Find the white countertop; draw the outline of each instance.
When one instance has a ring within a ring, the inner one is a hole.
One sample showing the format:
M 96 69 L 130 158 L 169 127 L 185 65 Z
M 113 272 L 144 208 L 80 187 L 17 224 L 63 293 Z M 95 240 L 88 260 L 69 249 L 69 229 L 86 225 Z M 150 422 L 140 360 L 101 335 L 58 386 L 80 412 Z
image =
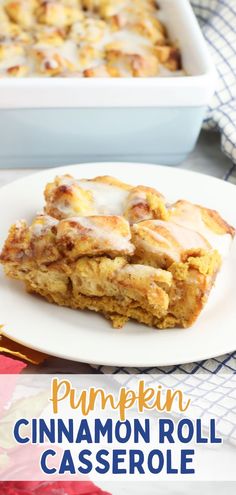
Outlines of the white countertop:
M 236 491 L 236 483 L 230 482 L 179 482 L 146 482 L 121 482 L 99 483 L 99 486 L 113 495 L 223 495 L 235 495 Z

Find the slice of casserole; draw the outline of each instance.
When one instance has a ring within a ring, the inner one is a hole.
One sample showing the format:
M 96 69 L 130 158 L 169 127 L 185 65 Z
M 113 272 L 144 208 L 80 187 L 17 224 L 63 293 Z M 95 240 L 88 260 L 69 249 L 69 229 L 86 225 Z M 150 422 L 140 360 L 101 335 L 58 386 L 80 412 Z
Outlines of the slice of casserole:
M 134 187 L 108 176 L 79 180 L 67 175 L 57 178 L 45 188 L 45 212 L 35 218 L 31 225 L 21 221 L 12 226 L 0 257 L 7 276 L 24 281 L 27 291 L 39 294 L 52 303 L 77 309 L 88 309 L 102 313 L 112 321 L 114 327 L 121 327 L 130 318 L 157 328 L 188 327 L 196 320 L 207 299 L 221 265 L 221 255 L 217 249 L 221 243 L 225 245 L 236 232 L 214 211 L 182 201 L 169 206 L 164 196 L 153 188 L 142 186 Z

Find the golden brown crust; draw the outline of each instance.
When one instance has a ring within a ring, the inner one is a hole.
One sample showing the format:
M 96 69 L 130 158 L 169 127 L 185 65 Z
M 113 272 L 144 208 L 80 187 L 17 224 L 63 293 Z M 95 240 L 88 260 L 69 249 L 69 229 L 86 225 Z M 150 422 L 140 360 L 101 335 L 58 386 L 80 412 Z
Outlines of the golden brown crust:
M 76 180 L 71 175 L 66 175 L 64 176 L 55 178 L 54 182 L 47 184 L 44 194 L 46 202 L 45 213 L 58 219 L 66 218 L 69 216 L 94 214 L 92 193 L 79 187 Z M 67 213 L 70 212 L 70 215 Z
M 123 217 L 113 216 L 108 216 L 72 217 L 64 220 L 58 221 L 53 218 L 46 215 L 40 215 L 36 217 L 31 226 L 27 226 L 26 222 L 21 222 L 11 227 L 8 238 L 1 254 L 1 260 L 4 262 L 24 259 L 30 261 L 35 260 L 38 264 L 43 263 L 48 264 L 60 260 L 71 261 L 86 255 L 93 256 L 107 254 L 112 257 L 119 255 L 132 255 L 134 251 L 134 247 L 131 242 L 131 234 L 129 224 Z
M 196 232 L 174 224 L 170 222 L 161 220 L 152 220 L 136 223 L 132 228 L 132 240 L 136 248 L 134 256 L 135 260 L 145 264 L 147 263 L 153 266 L 160 266 L 166 269 L 175 261 L 179 262 L 187 260 L 190 255 L 196 255 L 200 256 L 211 249 L 210 245 L 201 235 Z
M 5 10 L 11 21 L 12 21 L 16 23 L 23 28 L 29 29 L 32 26 L 34 22 L 34 18 L 33 14 L 36 2 L 32 0 L 13 0 L 11 1 L 6 2 L 5 6 Z
M 57 177 L 54 181 L 46 186 L 45 193 L 46 206 L 45 207 L 45 213 L 61 220 L 61 219 L 76 215 L 83 216 L 103 214 L 122 215 L 132 224 L 145 219 L 152 219 L 159 218 L 164 220 L 168 220 L 168 214 L 165 197 L 153 188 L 142 186 L 138 186 L 134 187 L 110 176 L 101 176 L 90 179 L 86 179 L 78 181 L 68 175 Z M 110 199 L 110 203 L 105 201 L 107 195 Z M 111 203 L 114 202 L 114 207 Z
M 131 189 L 126 203 L 126 208 L 124 212 L 124 215 L 128 220 L 131 225 L 144 220 L 153 219 L 159 219 L 168 220 L 169 214 L 166 205 L 166 201 L 163 195 L 154 189 L 150 187 L 142 186 L 138 186 Z
M 152 77 L 157 75 L 159 71 L 159 63 L 158 59 L 153 51 L 153 48 L 146 47 L 146 44 L 142 45 L 135 46 L 131 43 L 127 42 L 127 40 L 122 40 L 120 41 L 114 41 L 106 45 L 105 49 L 106 53 L 106 57 L 108 61 L 108 66 L 116 68 L 123 66 L 123 73 L 121 73 L 121 76 L 130 74 L 134 77 Z
M 89 217 L 76 217 L 64 220 L 58 224 L 57 229 L 56 241 L 59 248 L 63 255 L 69 259 L 76 259 L 81 256 L 86 255 L 92 256 L 106 253 L 113 257 L 120 254 L 128 255 L 132 255 L 134 251 L 134 247 L 131 243 L 131 234 L 129 224 L 123 217 L 113 216 L 91 216 Z
M 184 200 L 179 200 L 171 206 L 170 211 L 170 219 L 174 222 L 179 222 L 183 225 L 185 224 L 194 229 L 195 228 L 199 227 L 199 219 L 206 225 L 204 226 L 216 234 L 221 235 L 229 234 L 230 236 L 234 236 L 236 231 L 234 227 L 228 224 L 216 210 L 210 209 L 197 204 L 192 203 Z
M 132 186 L 128 184 L 123 182 L 116 178 L 111 176 L 106 175 L 104 176 L 98 176 L 92 179 L 84 179 L 84 181 L 93 182 L 97 182 L 109 185 L 118 187 L 127 191 L 130 191 L 132 188 Z

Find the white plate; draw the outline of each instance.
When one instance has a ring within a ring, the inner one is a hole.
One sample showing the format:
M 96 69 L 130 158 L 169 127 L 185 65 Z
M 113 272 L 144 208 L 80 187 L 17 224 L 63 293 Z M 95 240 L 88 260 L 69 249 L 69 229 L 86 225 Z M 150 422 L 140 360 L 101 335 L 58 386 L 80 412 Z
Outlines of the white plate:
M 0 280 L 0 323 L 4 324 L 4 334 L 30 347 L 50 354 L 77 361 L 100 364 L 123 366 L 159 366 L 198 361 L 236 350 L 236 243 L 234 242 L 229 258 L 225 262 L 206 306 L 196 323 L 189 329 L 175 329 L 159 331 L 131 321 L 121 330 L 112 329 L 109 323 L 101 316 L 91 312 L 77 311 L 50 304 L 38 297 L 27 295 L 20 283 L 5 279 L 1 269 Z M 227 221 L 236 226 L 236 188 L 232 185 L 208 176 L 182 170 L 160 166 L 123 163 L 103 164 L 99 163 L 64 167 L 44 171 L 7 185 L 0 190 L 0 245 L 6 238 L 9 226 L 18 219 L 25 218 L 30 221 L 36 212 L 42 210 L 43 200 L 43 190 L 46 183 L 58 174 L 70 173 L 79 178 L 107 174 L 112 175 L 132 184 L 144 184 L 155 187 L 161 191 L 171 200 L 183 198 L 200 203 L 220 211 Z

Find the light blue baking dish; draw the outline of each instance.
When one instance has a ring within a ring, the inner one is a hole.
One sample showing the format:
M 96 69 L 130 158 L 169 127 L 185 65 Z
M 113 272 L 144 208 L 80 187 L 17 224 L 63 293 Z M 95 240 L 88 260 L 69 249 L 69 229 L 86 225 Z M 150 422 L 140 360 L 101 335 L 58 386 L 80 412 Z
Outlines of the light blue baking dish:
M 165 23 L 172 39 L 177 40 L 182 53 L 184 68 L 189 75 L 182 77 L 166 77 L 135 79 L 110 79 L 42 78 L 0 79 L 0 167 L 35 167 L 59 165 L 90 161 L 113 161 L 122 160 L 158 163 L 173 165 L 181 162 L 194 147 L 198 136 L 207 106 L 214 92 L 215 80 L 215 72 L 204 40 L 188 0 L 162 0 L 158 2 L 163 10 Z
M 92 108 L 70 109 L 2 110 L 0 114 L 0 167 L 39 167 L 45 165 L 60 165 L 79 162 L 113 160 L 123 161 L 127 160 L 138 162 L 160 163 L 173 165 L 182 161 L 193 148 L 199 132 L 206 107 L 181 108 L 181 107 L 165 108 Z

